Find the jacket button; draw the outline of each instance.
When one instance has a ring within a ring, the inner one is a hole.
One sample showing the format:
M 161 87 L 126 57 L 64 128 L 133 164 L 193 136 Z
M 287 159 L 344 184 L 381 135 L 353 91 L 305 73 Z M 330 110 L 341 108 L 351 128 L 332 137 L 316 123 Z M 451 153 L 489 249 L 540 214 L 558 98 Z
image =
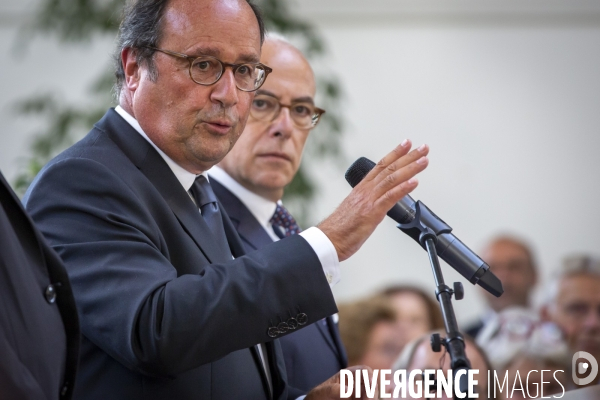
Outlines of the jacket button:
M 278 324 L 277 329 L 281 332 L 279 333 L 284 333 L 290 329 L 289 325 L 285 322 L 282 322 Z
M 68 382 L 65 382 L 65 383 L 61 390 L 60 395 L 62 396 L 66 396 L 66 395 L 68 391 Z
M 287 320 L 287 324 L 291 330 L 295 330 L 298 326 L 298 323 L 295 318 L 292 317 Z
M 296 317 L 296 320 L 299 325 L 304 325 L 307 323 L 308 319 L 307 314 L 303 313 L 299 313 Z
M 45 297 L 48 303 L 52 304 L 55 303 L 57 295 L 54 287 L 51 283 L 50 285 L 48 285 L 45 291 Z
M 268 330 L 268 336 L 273 338 L 277 337 L 280 332 L 279 331 L 276 327 L 270 327 Z

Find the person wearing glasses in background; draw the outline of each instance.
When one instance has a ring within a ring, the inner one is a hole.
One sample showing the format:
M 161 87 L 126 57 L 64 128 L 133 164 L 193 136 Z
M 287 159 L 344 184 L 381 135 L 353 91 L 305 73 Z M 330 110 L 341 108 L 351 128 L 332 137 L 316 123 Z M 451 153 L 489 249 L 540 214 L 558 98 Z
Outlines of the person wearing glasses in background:
M 600 364 L 600 258 L 590 254 L 574 254 L 565 258 L 557 274 L 550 283 L 546 294 L 547 298 L 540 311 L 542 320 L 555 323 L 567 344 L 569 352 L 569 359 L 579 352 L 589 353 Z M 579 364 L 586 361 L 591 367 L 592 360 L 582 358 L 577 360 L 577 367 L 574 373 L 581 379 L 589 382 L 580 382 L 576 384 L 583 386 L 600 384 L 600 374 L 592 376 L 593 366 L 584 371 L 579 370 Z M 567 390 L 578 387 L 569 381 Z M 571 365 L 575 366 L 575 362 Z
M 315 81 L 312 69 L 302 54 L 282 37 L 269 34 L 262 48 L 261 61 L 274 69 L 268 80 L 257 92 L 250 108 L 250 115 L 243 133 L 231 152 L 216 166 L 209 171 L 210 183 L 233 223 L 247 252 L 252 252 L 278 240 L 301 232 L 298 224 L 281 202 L 285 187 L 291 182 L 299 167 L 304 147 L 310 132 L 317 124 L 324 110 L 314 106 Z M 347 366 L 346 354 L 340 339 L 336 321 L 330 316 L 280 339 L 292 398 L 300 396 Z M 284 331 L 296 331 L 296 326 L 285 323 L 277 326 Z M 328 275 L 331 282 L 333 273 Z
M 205 173 L 225 157 L 243 131 L 256 90 L 262 86 L 271 68 L 259 63 L 264 32 L 260 13 L 246 0 L 139 0 L 128 3 L 117 41 L 116 86 L 119 105 L 108 112 L 83 139 L 48 163 L 34 180 L 24 198 L 28 212 L 66 264 L 79 314 L 82 337 L 80 364 L 73 398 L 89 400 L 222 399 L 286 399 L 288 395 L 284 362 L 277 337 L 288 334 L 278 327 L 282 322 L 302 328 L 337 312 L 325 271 L 339 270 L 338 264 L 356 252 L 395 203 L 418 185 L 413 176 L 427 167 L 427 145 L 412 150 L 408 139 L 383 158 L 331 215 L 320 224 L 246 255 L 242 244 L 226 213 L 221 209 Z M 307 400 L 339 397 L 339 384 L 334 379 L 308 393 Z

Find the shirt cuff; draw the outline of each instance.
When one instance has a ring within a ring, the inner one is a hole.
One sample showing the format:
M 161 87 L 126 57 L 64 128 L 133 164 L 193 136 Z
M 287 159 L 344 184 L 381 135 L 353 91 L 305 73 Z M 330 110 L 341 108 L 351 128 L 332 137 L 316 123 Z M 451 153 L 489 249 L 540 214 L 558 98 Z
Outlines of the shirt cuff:
M 320 261 L 326 278 L 331 288 L 341 280 L 340 264 L 336 250 L 329 238 L 317 227 L 311 227 L 301 232 L 300 234 L 309 244 L 315 252 Z

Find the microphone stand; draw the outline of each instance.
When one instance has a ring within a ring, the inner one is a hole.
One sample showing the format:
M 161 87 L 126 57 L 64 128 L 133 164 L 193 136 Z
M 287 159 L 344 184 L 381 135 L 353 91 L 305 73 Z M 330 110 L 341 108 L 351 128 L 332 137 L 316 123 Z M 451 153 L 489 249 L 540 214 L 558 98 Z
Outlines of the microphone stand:
M 461 282 L 455 282 L 452 289 L 445 284 L 436 248 L 437 236 L 441 234 L 451 232 L 452 228 L 438 218 L 428 218 L 427 221 L 436 221 L 430 229 L 421 222 L 421 216 L 427 214 L 435 216 L 425 205 L 418 201 L 414 205 L 416 211 L 415 217 L 411 222 L 397 225 L 399 229 L 410 232 L 414 235 L 418 234 L 419 241 L 428 254 L 436 286 L 436 296 L 442 312 L 446 334 L 445 338 L 436 333 L 431 336 L 431 347 L 434 352 L 440 352 L 443 345 L 451 358 L 451 368 L 453 372 L 453 378 L 454 398 L 457 399 L 454 384 L 456 375 L 461 371 L 465 371 L 459 381 L 460 392 L 464 395 L 463 399 L 467 399 L 468 377 L 468 371 L 471 367 L 469 360 L 466 356 L 464 339 L 458 328 L 457 322 L 451 301 L 453 295 L 460 301 L 464 295 L 464 290 Z

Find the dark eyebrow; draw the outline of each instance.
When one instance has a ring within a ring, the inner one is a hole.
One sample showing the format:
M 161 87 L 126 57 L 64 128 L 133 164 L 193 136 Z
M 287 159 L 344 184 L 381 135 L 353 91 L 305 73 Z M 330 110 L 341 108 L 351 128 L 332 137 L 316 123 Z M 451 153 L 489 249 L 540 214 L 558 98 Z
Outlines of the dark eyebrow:
M 312 97 L 308 96 L 302 96 L 304 97 L 300 97 L 292 99 L 292 103 L 301 103 L 299 102 L 308 103 L 314 105 L 314 101 Z M 279 100 L 279 97 L 277 96 L 273 93 L 267 90 L 261 89 L 257 90 L 257 95 L 267 95 L 275 98 Z
M 220 59 L 221 53 L 220 49 L 213 47 L 208 46 L 204 47 L 198 47 L 193 50 L 189 55 L 193 57 L 196 57 L 204 55 L 215 57 Z M 247 53 L 245 54 L 240 54 L 235 61 L 235 63 L 258 63 L 260 59 L 258 55 Z
M 294 98 L 292 101 L 292 103 L 299 103 L 297 102 L 309 103 L 313 105 L 314 105 L 314 101 L 312 97 L 308 96 L 303 96 L 305 97 Z

